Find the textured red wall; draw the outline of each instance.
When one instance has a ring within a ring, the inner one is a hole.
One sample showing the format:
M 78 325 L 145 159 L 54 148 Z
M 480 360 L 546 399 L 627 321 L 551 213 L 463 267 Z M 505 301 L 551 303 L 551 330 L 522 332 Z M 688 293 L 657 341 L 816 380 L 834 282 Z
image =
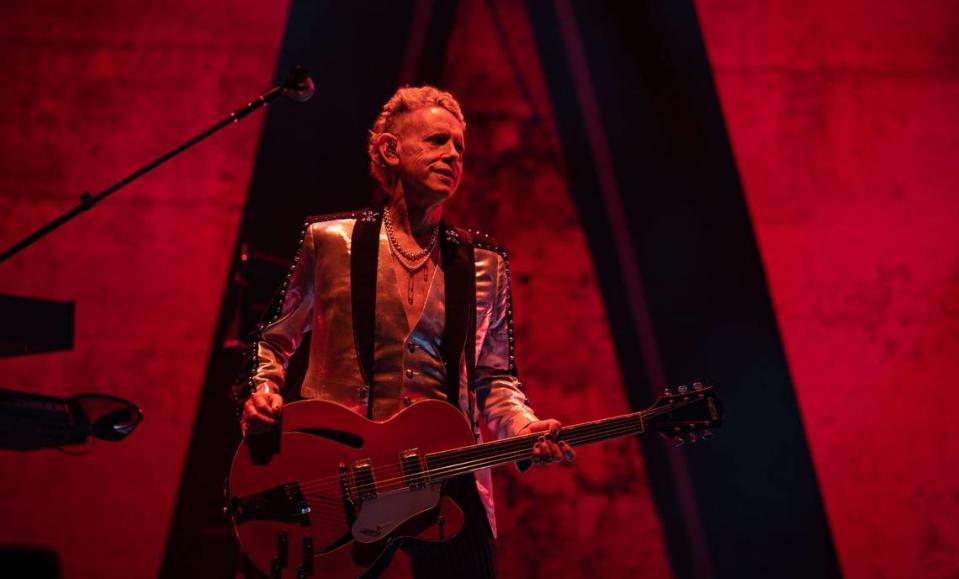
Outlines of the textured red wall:
M 910 2 L 856 0 L 793 2 L 783 1 L 697 0 L 701 23 L 762 252 L 831 527 L 845 576 L 852 578 L 955 577 L 959 571 L 959 439 L 949 428 L 959 420 L 959 406 L 952 403 L 950 389 L 959 370 L 959 105 L 959 8 L 949 0 Z
M 628 406 L 589 249 L 565 182 L 549 101 L 531 31 L 522 2 L 463 0 L 450 40 L 443 82 L 461 100 L 468 123 L 465 178 L 452 212 L 455 221 L 490 232 L 510 249 L 518 343 L 518 365 L 534 406 L 541 417 L 556 417 L 568 424 L 628 412 Z M 523 475 L 510 468 L 495 471 L 500 565 L 503 577 L 669 577 L 660 523 L 648 490 L 642 457 L 634 438 L 581 449 L 576 464 L 533 469 Z M 498 34 L 493 16 L 499 17 L 503 34 Z M 527 86 L 529 99 L 523 94 L 518 78 Z
M 156 573 L 163 549 L 247 186 L 262 117 L 252 117 L 170 163 L 0 267 L 0 292 L 77 301 L 76 345 L 73 351 L 0 361 L 4 387 L 54 395 L 92 391 L 118 395 L 142 405 L 147 416 L 138 430 L 122 443 L 100 443 L 86 456 L 72 456 L 51 450 L 20 454 L 0 450 L 0 545 L 35 545 L 57 551 L 66 577 L 149 577 Z M 5 247 L 75 204 L 82 190 L 100 190 L 148 160 L 209 125 L 270 85 L 286 12 L 286 2 L 175 1 L 154 3 L 99 0 L 84 2 L 30 0 L 5 3 L 0 24 L 0 102 L 0 245 Z

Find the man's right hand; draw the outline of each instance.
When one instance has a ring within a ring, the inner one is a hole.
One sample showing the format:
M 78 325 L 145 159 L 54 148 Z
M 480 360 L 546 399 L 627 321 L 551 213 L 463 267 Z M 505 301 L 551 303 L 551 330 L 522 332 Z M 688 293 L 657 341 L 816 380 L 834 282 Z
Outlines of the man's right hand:
M 245 402 L 241 419 L 241 427 L 244 437 L 250 434 L 254 435 L 263 433 L 273 428 L 279 418 L 283 403 L 283 398 L 277 393 L 269 391 L 261 391 L 254 394 Z

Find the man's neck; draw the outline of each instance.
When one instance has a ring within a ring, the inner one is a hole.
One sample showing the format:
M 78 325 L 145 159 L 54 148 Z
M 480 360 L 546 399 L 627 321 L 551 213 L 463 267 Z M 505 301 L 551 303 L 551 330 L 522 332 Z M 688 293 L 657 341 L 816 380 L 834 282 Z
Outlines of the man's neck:
M 443 202 L 430 205 L 420 206 L 409 203 L 405 196 L 400 192 L 395 192 L 391 197 L 389 209 L 393 226 L 413 238 L 421 245 L 427 244 L 434 230 L 441 220 L 443 211 Z

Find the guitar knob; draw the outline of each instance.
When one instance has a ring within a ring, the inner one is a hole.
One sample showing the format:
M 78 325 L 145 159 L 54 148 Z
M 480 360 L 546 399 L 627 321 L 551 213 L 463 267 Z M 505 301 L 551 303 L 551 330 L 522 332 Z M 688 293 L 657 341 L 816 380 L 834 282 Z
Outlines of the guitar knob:
M 701 438 L 705 440 L 712 438 L 714 436 L 710 429 L 705 429 L 701 434 Z
M 664 395 L 667 396 L 671 396 L 672 394 L 672 390 L 668 387 L 664 389 Z
M 686 443 L 685 439 L 681 436 L 675 436 L 673 446 L 678 448 L 682 446 Z
M 277 559 L 281 568 L 286 568 L 288 561 L 288 554 L 289 550 L 288 545 L 288 534 L 286 530 L 280 530 L 277 539 Z
M 702 390 L 703 388 L 703 384 L 700 382 L 694 382 L 693 385 L 694 390 Z
M 678 388 L 678 392 L 681 394 L 685 394 L 688 390 L 688 387 L 685 385 L 680 385 Z
M 688 435 L 690 443 L 692 443 L 694 444 L 697 440 L 696 434 L 694 432 L 690 432 Z
M 314 570 L 313 561 L 314 557 L 313 546 L 313 540 L 311 536 L 305 536 L 302 541 L 303 562 L 302 566 L 307 576 L 312 575 Z

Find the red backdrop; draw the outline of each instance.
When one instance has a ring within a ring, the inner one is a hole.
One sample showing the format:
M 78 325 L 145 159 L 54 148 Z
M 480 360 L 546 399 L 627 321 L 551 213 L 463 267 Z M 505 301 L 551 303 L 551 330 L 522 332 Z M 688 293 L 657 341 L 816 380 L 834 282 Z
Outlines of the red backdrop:
M 442 83 L 461 100 L 468 122 L 464 183 L 453 202 L 453 220 L 491 233 L 510 250 L 520 372 L 537 413 L 569 424 L 629 412 L 607 319 L 587 242 L 565 182 L 562 158 L 549 100 L 529 22 L 522 3 L 463 0 L 450 40 Z M 580 449 L 576 463 L 534 470 L 521 475 L 511 468 L 495 470 L 500 564 L 504 577 L 670 577 L 660 522 L 648 490 L 644 465 L 635 438 Z
M 959 372 L 959 191 L 959 77 L 956 3 L 946 0 L 911 2 L 848 0 L 745 2 L 734 0 L 697 0 L 701 23 L 762 254 L 828 516 L 844 574 L 849 578 L 954 577 L 959 570 L 959 467 L 959 439 L 948 429 L 959 420 L 959 407 L 949 402 L 951 381 Z
M 8 517 L 0 532 L 0 543 L 48 547 L 60 557 L 66 577 L 149 576 L 158 571 L 190 434 L 213 333 L 262 117 L 258 115 L 196 148 L 4 265 L 0 291 L 78 301 L 76 348 L 71 352 L 4 360 L 5 387 L 65 396 L 84 390 L 111 393 L 136 401 L 147 412 L 143 426 L 122 444 L 101 443 L 83 458 L 48 451 L 26 454 L 0 453 L 0 508 Z M 209 124 L 269 84 L 279 46 L 286 5 L 230 7 L 234 15 L 221 21 L 226 5 L 192 8 L 183 3 L 149 11 L 119 3 L 74 8 L 54 4 L 13 9 L 4 25 L 13 46 L 4 56 L 17 61 L 3 90 L 12 107 L 0 113 L 1 174 L 6 178 L 1 243 L 9 244 L 67 208 L 84 188 L 97 189 Z M 496 35 L 487 3 L 464 0 L 450 40 L 444 85 L 460 95 L 469 120 L 470 176 L 453 211 L 462 222 L 489 230 L 513 248 L 518 339 L 524 376 L 540 413 L 572 422 L 628 411 L 587 245 L 562 178 L 561 158 L 529 25 L 519 2 L 499 2 L 506 36 Z M 669 577 L 658 518 L 649 495 L 637 442 L 630 440 L 582 451 L 577 467 L 538 469 L 523 476 L 504 468 L 497 477 L 501 539 L 498 544 L 504 576 L 633 575 Z M 37 99 L 33 80 L 35 69 L 62 81 L 61 91 Z M 516 73 L 533 89 L 532 101 L 523 99 Z M 525 228 L 499 228 L 507 214 Z M 506 50 L 512 51 L 521 70 L 512 70 Z M 558 310 L 576 311 L 576 317 L 556 318 Z M 610 541 L 608 528 L 621 530 Z
M 764 259 L 826 507 L 844 572 L 848 577 L 952 577 L 959 568 L 956 485 L 959 444 L 947 427 L 959 417 L 944 387 L 959 368 L 959 211 L 956 120 L 959 116 L 954 8 L 945 0 L 920 3 L 697 0 L 701 22 Z M 27 454 L 0 452 L 0 543 L 45 546 L 59 553 L 67 577 L 150 576 L 158 570 L 262 118 L 252 117 L 155 173 L 1 267 L 0 292 L 78 301 L 74 351 L 0 361 L 5 387 L 57 395 L 87 390 L 117 394 L 143 405 L 148 415 L 139 430 L 121 444 L 101 443 L 84 458 L 49 451 Z M 270 84 L 287 3 L 168 2 L 161 6 L 99 0 L 82 4 L 52 1 L 6 4 L 1 25 L 0 123 L 0 245 L 6 246 L 74 204 L 80 191 L 100 188 L 208 124 Z M 540 413 L 574 421 L 624 411 L 626 404 L 588 250 L 563 182 L 546 93 L 521 3 L 464 0 L 451 40 L 444 82 L 461 96 L 470 121 L 469 177 L 453 210 L 466 222 L 491 231 L 512 248 L 521 368 Z M 506 576 L 668 576 L 658 520 L 650 502 L 635 441 L 583 450 L 577 465 L 519 475 L 504 469 L 498 479 L 502 563 Z M 491 4 L 506 24 L 503 37 L 492 27 Z M 531 89 L 528 100 L 517 88 L 517 73 Z M 535 508 L 544 501 L 557 507 L 553 516 Z M 525 228 L 506 226 L 506 213 Z
M 65 577 L 150 577 L 158 571 L 206 365 L 262 119 L 258 115 L 210 140 L 117 195 L 0 267 L 0 292 L 76 301 L 76 342 L 73 351 L 0 360 L 4 387 L 55 395 L 92 391 L 114 394 L 134 401 L 145 409 L 144 423 L 123 443 L 100 443 L 87 456 L 77 457 L 50 450 L 24 454 L 0 451 L 0 544 L 48 547 L 60 556 Z M 111 1 L 72 2 L 31 0 L 5 3 L 0 24 L 0 101 L 0 245 L 8 246 L 77 202 L 81 191 L 102 189 L 148 160 L 209 125 L 270 85 L 286 12 L 286 2 L 173 1 L 158 3 Z

